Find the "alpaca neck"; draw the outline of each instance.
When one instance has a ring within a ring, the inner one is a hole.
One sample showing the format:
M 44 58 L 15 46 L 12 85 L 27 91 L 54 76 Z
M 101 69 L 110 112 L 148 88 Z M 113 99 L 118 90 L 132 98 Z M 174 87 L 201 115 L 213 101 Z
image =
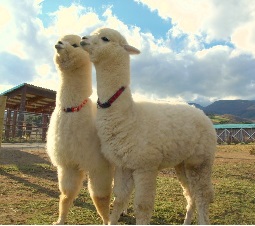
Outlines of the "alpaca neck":
M 95 63 L 97 82 L 97 91 L 98 97 L 101 103 L 103 103 L 109 100 L 109 98 L 123 86 L 125 87 L 125 91 L 121 94 L 119 98 L 122 98 L 122 96 L 125 96 L 125 101 L 130 100 L 128 101 L 132 101 L 132 96 L 130 90 L 129 83 L 130 85 L 130 72 L 129 67 L 125 66 L 130 64 L 124 63 L 126 64 L 124 64 L 120 62 L 114 64 L 109 62 L 107 62 L 103 64 L 99 64 Z M 114 65 L 114 69 L 113 67 L 112 65 Z
M 71 74 L 70 72 L 66 73 L 66 75 L 63 71 L 60 76 L 60 83 L 57 94 L 57 105 L 59 105 L 62 107 L 71 107 L 80 105 L 84 99 L 88 98 L 92 93 L 92 84 L 91 71 L 77 70 Z

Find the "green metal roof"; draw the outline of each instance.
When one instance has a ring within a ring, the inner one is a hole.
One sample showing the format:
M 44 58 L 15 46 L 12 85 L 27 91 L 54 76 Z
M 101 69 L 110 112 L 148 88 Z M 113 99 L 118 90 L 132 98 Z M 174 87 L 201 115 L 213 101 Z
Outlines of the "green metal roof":
M 26 83 L 22 83 L 22 84 L 16 86 L 1 93 L 0 92 L 0 96 L 3 96 L 7 94 L 8 93 L 12 92 L 12 91 L 17 89 L 25 85 L 26 85 Z
M 218 124 L 213 126 L 215 127 L 213 128 L 218 129 L 243 129 L 254 128 L 255 130 L 255 124 Z
M 24 86 L 32 87 L 37 89 L 48 90 L 48 91 L 56 93 L 56 91 L 46 88 L 41 87 L 26 83 L 22 83 L 22 84 L 16 86 L 1 93 L 0 92 L 0 96 L 4 96 L 7 95 L 13 91 L 18 89 Z

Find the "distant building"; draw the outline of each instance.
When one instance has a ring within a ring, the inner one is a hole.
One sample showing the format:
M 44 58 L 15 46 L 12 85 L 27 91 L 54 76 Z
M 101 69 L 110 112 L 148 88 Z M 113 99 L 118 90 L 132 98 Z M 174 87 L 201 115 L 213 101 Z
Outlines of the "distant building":
M 56 95 L 56 91 L 51 90 L 25 83 L 23 83 L 8 90 L 0 94 L 0 96 L 7 96 L 5 111 L 4 124 L 4 139 L 8 141 L 8 140 L 17 138 L 21 141 L 25 136 L 25 139 L 32 137 L 36 137 L 36 139 L 40 139 L 41 141 L 45 141 L 50 117 L 55 107 Z
M 255 124 L 217 124 L 219 125 L 214 125 L 215 130 L 216 128 L 217 136 L 217 141 L 219 144 L 224 143 L 230 144 L 233 143 L 248 143 L 255 142 Z
M 23 111 L 38 113 L 46 113 L 51 114 L 53 111 L 55 107 L 56 91 L 51 90 L 32 85 L 31 84 L 23 83 L 8 90 L 0 94 L 0 96 L 7 96 L 6 109 L 16 110 Z

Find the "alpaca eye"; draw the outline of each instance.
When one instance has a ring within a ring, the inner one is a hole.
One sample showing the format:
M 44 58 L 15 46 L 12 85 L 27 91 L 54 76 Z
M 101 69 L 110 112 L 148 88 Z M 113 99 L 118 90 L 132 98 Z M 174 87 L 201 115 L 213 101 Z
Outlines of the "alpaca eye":
M 80 47 L 76 44 L 71 45 L 75 48 Z
M 106 37 L 102 37 L 101 39 L 106 42 L 107 42 L 111 41 L 107 38 Z

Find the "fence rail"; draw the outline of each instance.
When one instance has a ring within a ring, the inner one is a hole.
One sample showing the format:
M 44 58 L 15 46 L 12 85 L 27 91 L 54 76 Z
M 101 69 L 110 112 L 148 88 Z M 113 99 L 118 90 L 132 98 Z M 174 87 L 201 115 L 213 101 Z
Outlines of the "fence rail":
M 3 125 L 2 138 L 3 142 L 9 142 L 13 141 L 18 142 L 26 141 L 35 142 L 45 142 L 46 140 L 46 135 L 48 127 L 50 116 L 49 114 L 42 113 L 36 114 L 38 113 L 32 113 L 23 111 L 19 111 L 7 109 L 4 114 L 4 121 Z
M 33 113 L 7 109 L 4 113 L 3 127 L 2 134 L 2 142 L 45 142 L 50 118 L 51 114 L 41 113 Z M 216 125 L 215 127 L 217 135 L 217 144 L 248 143 L 255 143 L 255 127 L 245 128 L 221 128 Z
M 217 138 L 217 142 L 218 144 L 222 144 L 226 143 L 228 144 L 247 143 L 251 143 L 255 142 L 255 128 L 231 128 L 225 129 L 227 128 L 222 128 L 220 129 L 216 128 Z

